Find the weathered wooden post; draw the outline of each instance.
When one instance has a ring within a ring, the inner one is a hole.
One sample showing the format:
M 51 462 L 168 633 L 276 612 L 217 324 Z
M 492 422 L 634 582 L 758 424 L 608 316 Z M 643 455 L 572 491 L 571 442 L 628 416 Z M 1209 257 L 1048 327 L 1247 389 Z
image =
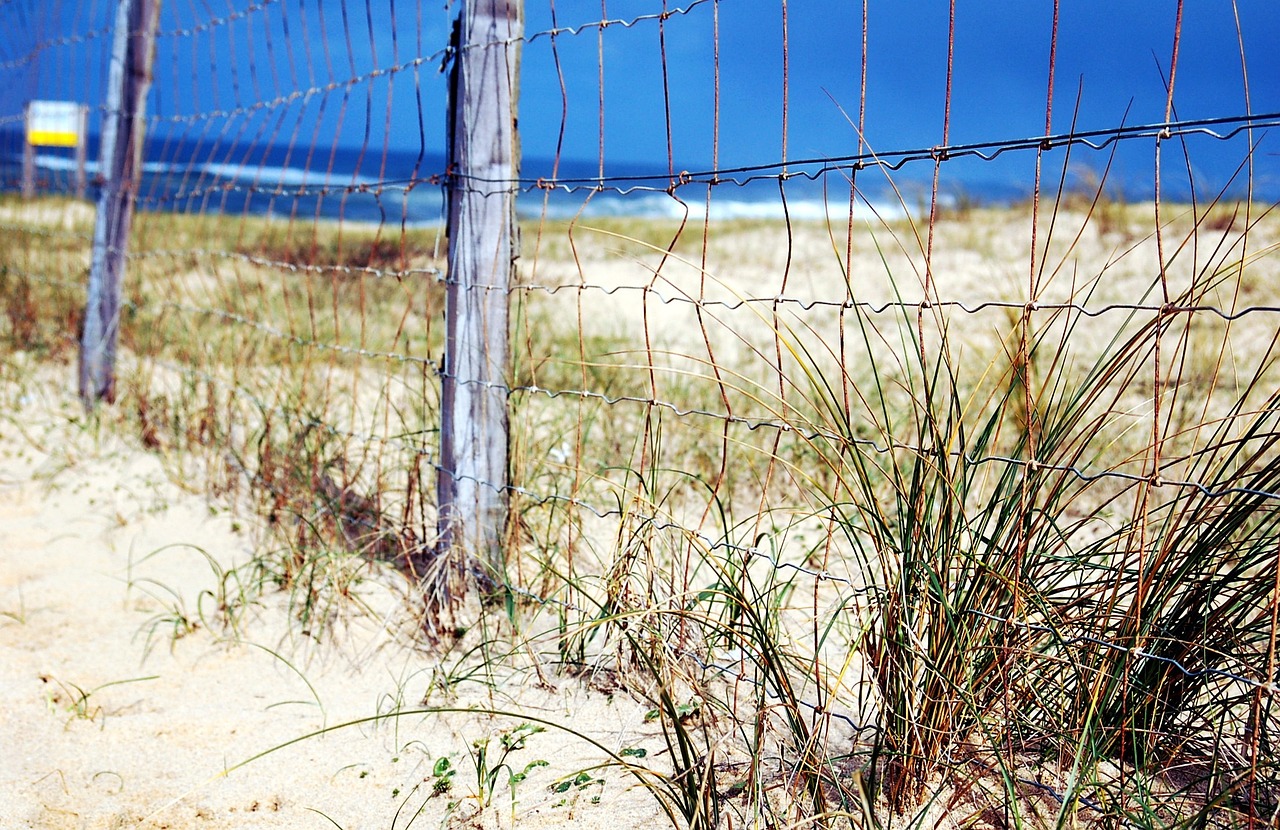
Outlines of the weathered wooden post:
M 86 168 L 88 107 L 82 104 L 78 106 L 77 119 L 77 124 L 79 139 L 75 147 L 75 199 L 85 199 L 87 184 Z
M 488 582 L 501 582 L 504 568 L 504 541 L 508 500 L 508 293 L 516 255 L 515 206 L 518 149 L 515 128 L 516 91 L 523 18 L 521 0 L 464 0 L 457 37 L 451 116 L 445 359 L 442 374 L 441 447 L 437 490 L 439 514 L 436 558 L 451 562 L 458 554 L 488 570 L 479 577 Z
M 21 194 L 24 199 L 30 199 L 34 197 L 36 189 L 36 170 L 35 147 L 32 141 L 32 102 L 28 102 L 24 108 L 24 126 Z
M 98 201 L 87 302 L 83 321 L 79 374 L 79 392 L 84 405 L 90 409 L 99 400 L 115 401 L 115 364 L 125 258 L 140 174 L 146 97 L 149 91 L 160 0 L 118 0 L 101 143 L 101 191 Z

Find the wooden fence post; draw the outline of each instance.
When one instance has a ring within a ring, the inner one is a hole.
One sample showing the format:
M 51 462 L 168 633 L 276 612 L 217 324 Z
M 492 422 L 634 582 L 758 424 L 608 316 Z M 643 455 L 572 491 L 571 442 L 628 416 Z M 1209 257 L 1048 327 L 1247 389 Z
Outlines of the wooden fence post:
M 79 373 L 79 393 L 87 409 L 100 400 L 115 401 L 115 355 L 117 346 L 123 274 L 135 200 L 140 177 L 146 97 L 149 91 L 160 0 L 118 0 L 101 143 L 101 191 L 98 201 L 87 302 L 83 320 Z
M 76 167 L 74 183 L 76 199 L 85 199 L 87 184 L 86 168 L 88 105 L 80 105 L 78 112 L 78 131 L 79 139 L 74 150 Z
M 21 194 L 24 199 L 30 199 L 34 197 L 36 188 L 36 169 L 35 148 L 30 140 L 31 130 L 31 103 L 29 100 L 24 108 L 23 147 Z
M 508 500 L 508 293 L 516 253 L 515 206 L 518 147 L 515 131 L 516 89 L 523 19 L 521 0 L 464 0 L 456 44 L 451 116 L 445 359 L 442 373 L 441 450 L 437 489 L 439 514 L 436 556 L 461 554 L 488 570 L 479 574 L 483 581 L 501 582 L 505 562 L 504 545 Z

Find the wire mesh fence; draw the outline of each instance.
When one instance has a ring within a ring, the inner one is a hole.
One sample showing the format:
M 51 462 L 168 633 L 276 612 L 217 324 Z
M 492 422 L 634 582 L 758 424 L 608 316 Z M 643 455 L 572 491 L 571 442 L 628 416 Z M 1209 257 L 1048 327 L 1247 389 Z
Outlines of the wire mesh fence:
M 679 736 L 692 703 L 709 711 L 694 749 L 671 750 L 675 780 L 699 781 L 679 810 L 696 827 L 747 807 L 717 795 L 716 778 L 746 767 L 750 810 L 767 803 L 766 755 L 811 814 L 908 806 L 938 782 L 1005 780 L 1003 816 L 1044 791 L 1059 811 L 1144 825 L 1190 818 L 1263 825 L 1280 806 L 1273 745 L 1277 602 L 1277 249 L 1275 144 L 1280 89 L 1250 68 L 1277 21 L 1261 4 L 1162 11 L 1146 73 L 1090 94 L 1103 68 L 1083 42 L 1132 20 L 1061 2 L 1012 15 L 961 2 L 922 11 L 912 38 L 878 6 L 705 1 L 525 7 L 524 28 L 499 44 L 520 52 L 519 173 L 506 177 L 462 172 L 450 151 L 450 77 L 467 45 L 450 38 L 457 9 L 400 0 L 167 2 L 161 6 L 120 333 L 125 358 L 120 403 L 148 447 L 199 451 L 214 490 L 248 495 L 295 552 L 281 579 L 297 580 L 317 547 L 395 563 L 429 588 L 432 614 L 459 613 L 459 580 L 506 599 L 540 664 L 625 675 Z M 460 562 L 436 546 L 442 383 L 447 379 L 448 201 L 462 194 L 515 194 L 519 236 L 513 284 L 476 285 L 507 297 L 510 362 L 503 377 L 473 384 L 506 399 L 508 481 L 477 481 L 508 505 L 500 559 Z M 73 189 L 66 150 L 38 153 L 38 200 L 4 196 L 6 334 L 13 348 L 71 354 L 92 238 L 93 210 L 62 195 Z M 84 101 L 101 121 L 115 3 L 4 3 L 0 143 L 5 190 L 18 190 L 28 100 Z

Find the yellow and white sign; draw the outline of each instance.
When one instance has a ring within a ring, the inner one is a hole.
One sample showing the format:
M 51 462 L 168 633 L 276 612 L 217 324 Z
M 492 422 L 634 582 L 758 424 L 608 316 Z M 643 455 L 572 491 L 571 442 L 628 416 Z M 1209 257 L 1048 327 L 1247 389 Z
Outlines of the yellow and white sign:
M 27 122 L 27 143 L 34 146 L 76 147 L 82 139 L 82 105 L 74 102 L 58 101 L 42 101 L 34 100 L 29 103 Z

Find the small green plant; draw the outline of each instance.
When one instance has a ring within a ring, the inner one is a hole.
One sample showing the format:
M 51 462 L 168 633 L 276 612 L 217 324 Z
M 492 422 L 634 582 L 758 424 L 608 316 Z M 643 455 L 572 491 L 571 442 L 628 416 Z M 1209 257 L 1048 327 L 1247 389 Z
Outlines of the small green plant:
M 570 777 L 558 781 L 549 786 L 549 790 L 553 793 L 563 795 L 560 800 L 553 804 L 554 808 L 565 807 L 573 807 L 584 794 L 594 791 L 589 800 L 593 804 L 598 804 L 601 799 L 601 793 L 606 783 L 604 779 L 595 775 L 588 771 L 583 770 Z
M 38 679 L 48 687 L 45 693 L 46 705 L 51 713 L 60 712 L 68 715 L 66 726 L 77 720 L 96 722 L 102 719 L 101 725 L 105 726 L 105 709 L 93 699 L 103 690 L 116 686 L 159 679 L 159 676 L 148 676 L 108 682 L 87 690 L 75 683 L 61 680 L 47 674 L 41 674 Z
M 545 731 L 545 727 L 535 724 L 523 723 L 513 729 L 499 733 L 495 746 L 492 736 L 472 742 L 469 755 L 476 774 L 476 789 L 472 796 L 480 809 L 488 808 L 504 775 L 509 792 L 513 819 L 517 798 L 517 788 L 534 768 L 549 766 L 545 760 L 535 760 L 518 769 L 508 761 L 509 756 L 526 748 L 527 739 Z
M 701 701 L 694 698 L 685 703 L 676 705 L 671 713 L 679 723 L 687 723 L 701 711 Z M 652 708 L 645 713 L 644 720 L 650 722 L 659 720 L 664 714 L 663 710 L 658 708 Z
M 441 756 L 436 761 L 433 767 L 431 779 L 432 783 L 431 792 L 432 797 L 444 795 L 452 790 L 454 777 L 457 771 L 448 756 Z
M 131 552 L 126 573 L 126 591 L 141 593 L 161 607 L 141 626 L 145 633 L 144 656 L 150 653 L 158 640 L 167 639 L 171 650 L 179 640 L 201 629 L 238 637 L 241 616 L 256 600 L 262 590 L 262 580 L 252 578 L 253 561 L 240 568 L 224 568 L 210 552 L 196 545 L 180 543 L 161 547 L 135 560 Z M 179 590 L 152 577 L 141 576 L 137 572 L 147 563 L 162 556 L 184 553 L 195 553 L 206 563 L 214 579 L 213 587 L 202 589 L 197 593 L 192 608 Z

